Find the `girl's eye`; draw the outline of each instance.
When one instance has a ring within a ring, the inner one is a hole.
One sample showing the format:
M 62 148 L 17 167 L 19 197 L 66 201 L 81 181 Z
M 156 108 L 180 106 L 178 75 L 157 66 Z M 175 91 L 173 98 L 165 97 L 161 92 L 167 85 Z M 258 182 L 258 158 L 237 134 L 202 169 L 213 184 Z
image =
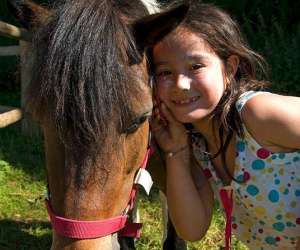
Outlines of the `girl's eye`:
M 193 64 L 192 66 L 191 64 L 191 69 L 195 71 L 200 69 L 205 66 L 201 65 L 203 64 Z
M 163 71 L 157 72 L 156 75 L 158 77 L 162 77 L 167 76 L 171 74 L 171 71 L 165 70 Z

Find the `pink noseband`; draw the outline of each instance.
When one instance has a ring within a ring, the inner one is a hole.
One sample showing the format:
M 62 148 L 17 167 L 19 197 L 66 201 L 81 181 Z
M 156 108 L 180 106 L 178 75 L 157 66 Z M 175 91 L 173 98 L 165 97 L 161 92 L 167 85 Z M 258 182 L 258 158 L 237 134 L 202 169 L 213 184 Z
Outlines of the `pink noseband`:
M 132 237 L 139 237 L 142 224 L 140 223 L 131 223 L 127 222 L 128 218 L 128 214 L 133 208 L 135 199 L 138 189 L 138 185 L 134 184 L 130 195 L 128 204 L 124 212 L 124 214 L 116 217 L 103 220 L 90 221 L 86 221 L 74 220 L 65 218 L 55 215 L 52 208 L 49 200 L 47 198 L 45 201 L 48 212 L 52 226 L 55 231 L 58 235 L 63 236 L 68 238 L 83 239 L 100 238 L 118 232 L 123 236 Z M 151 147 L 149 147 L 139 170 L 145 169 L 149 158 L 150 153 L 152 152 Z

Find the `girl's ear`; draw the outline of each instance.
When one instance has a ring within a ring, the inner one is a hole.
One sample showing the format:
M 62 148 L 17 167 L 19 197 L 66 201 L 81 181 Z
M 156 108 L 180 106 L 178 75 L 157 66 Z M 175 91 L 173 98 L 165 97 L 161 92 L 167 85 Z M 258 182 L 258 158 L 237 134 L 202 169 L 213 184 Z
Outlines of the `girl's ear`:
M 153 46 L 164 37 L 178 26 L 185 17 L 189 8 L 189 3 L 184 3 L 176 7 L 164 12 L 147 16 L 137 21 L 133 25 L 133 33 L 140 51 L 143 52 L 147 48 Z
M 29 0 L 7 0 L 7 4 L 10 11 L 23 27 L 29 30 L 41 25 L 49 17 L 51 13 L 50 10 L 35 3 Z
M 229 76 L 230 74 L 233 78 L 234 77 L 237 71 L 239 64 L 239 57 L 236 55 L 232 55 L 230 56 L 229 56 L 226 62 L 226 68 Z

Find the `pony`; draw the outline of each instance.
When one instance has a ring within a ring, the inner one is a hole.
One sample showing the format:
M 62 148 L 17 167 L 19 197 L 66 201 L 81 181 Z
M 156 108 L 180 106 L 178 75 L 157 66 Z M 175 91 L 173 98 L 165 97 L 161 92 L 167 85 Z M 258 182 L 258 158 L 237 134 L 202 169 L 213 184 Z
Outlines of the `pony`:
M 68 250 L 75 249 L 82 250 L 86 249 L 103 250 L 119 249 L 117 233 L 120 227 L 108 231 L 101 236 L 90 233 L 88 237 L 81 237 L 93 221 L 105 221 L 105 227 L 112 227 L 113 218 L 117 218 L 123 227 L 126 222 L 127 212 L 132 206 L 133 193 L 132 189 L 136 173 L 147 157 L 147 149 L 149 142 L 149 125 L 148 120 L 152 111 L 152 95 L 145 51 L 174 29 L 184 17 L 188 9 L 188 4 L 182 4 L 175 8 L 158 14 L 148 15 L 146 8 L 140 0 L 67 0 L 55 2 L 53 6 L 41 6 L 29 0 L 9 0 L 9 7 L 21 24 L 31 32 L 33 58 L 32 79 L 27 91 L 26 111 L 40 124 L 44 137 L 47 170 L 48 196 L 47 204 L 53 228 L 52 250 L 59 249 Z M 78 222 L 83 223 L 86 227 L 67 232 L 65 227 Z

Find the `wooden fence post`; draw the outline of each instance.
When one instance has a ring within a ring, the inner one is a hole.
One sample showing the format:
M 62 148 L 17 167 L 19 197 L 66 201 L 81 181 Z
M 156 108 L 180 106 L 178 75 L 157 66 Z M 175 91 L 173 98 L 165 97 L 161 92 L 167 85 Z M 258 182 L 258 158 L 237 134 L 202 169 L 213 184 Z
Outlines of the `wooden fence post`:
M 20 40 L 20 61 L 21 83 L 21 105 L 22 109 L 24 112 L 24 117 L 22 121 L 22 130 L 23 134 L 31 136 L 36 136 L 40 135 L 40 130 L 37 124 L 33 122 L 29 115 L 26 112 L 25 106 L 26 96 L 26 90 L 31 81 L 32 75 L 33 59 L 33 55 L 31 45 L 30 43 Z
M 26 30 L 4 22 L 2 21 L 0 21 L 0 34 L 1 36 L 5 36 L 13 38 L 20 40 L 30 41 L 31 39 L 31 34 Z
M 32 121 L 26 112 L 25 105 L 25 100 L 26 90 L 31 80 L 31 75 L 33 64 L 33 55 L 30 42 L 31 40 L 31 34 L 26 30 L 4 22 L 0 20 L 0 35 L 9 37 L 14 38 L 20 40 L 20 47 L 12 46 L 2 47 L 0 50 L 0 55 L 8 56 L 20 54 L 20 66 L 19 66 L 21 78 L 21 104 L 22 114 L 20 109 L 16 109 L 9 111 L 4 110 L 0 110 L 2 128 L 22 118 L 23 116 L 22 125 L 22 132 L 27 135 L 34 136 L 40 135 L 40 130 L 37 124 Z
M 18 46 L 1 46 L 0 49 L 0 56 L 18 56 L 20 52 L 20 47 Z
M 4 106 L 0 106 L 0 128 L 4 128 L 22 119 L 22 113 L 21 109 L 17 108 Z

